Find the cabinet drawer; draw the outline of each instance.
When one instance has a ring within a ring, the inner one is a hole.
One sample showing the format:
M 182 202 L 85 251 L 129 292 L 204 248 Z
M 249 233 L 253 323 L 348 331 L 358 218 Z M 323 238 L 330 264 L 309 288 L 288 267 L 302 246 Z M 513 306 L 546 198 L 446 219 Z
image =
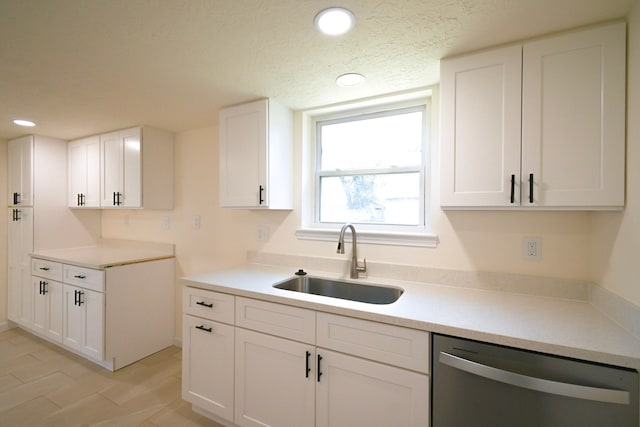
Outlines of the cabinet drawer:
M 425 373 L 429 372 L 429 333 L 402 327 L 325 313 L 317 313 L 317 346 L 342 352 Z
M 234 296 L 222 293 L 195 288 L 187 287 L 183 287 L 183 313 L 190 314 L 204 318 L 230 324 L 233 324 L 234 318 Z
M 236 326 L 254 330 L 294 340 L 311 344 L 315 344 L 315 311 L 273 303 L 238 297 L 236 300 Z
M 104 271 L 64 264 L 63 269 L 63 282 L 69 284 L 92 290 L 99 292 L 104 292 Z
M 32 258 L 31 262 L 32 270 L 32 275 L 57 281 L 62 281 L 62 264 L 55 262 L 36 258 Z

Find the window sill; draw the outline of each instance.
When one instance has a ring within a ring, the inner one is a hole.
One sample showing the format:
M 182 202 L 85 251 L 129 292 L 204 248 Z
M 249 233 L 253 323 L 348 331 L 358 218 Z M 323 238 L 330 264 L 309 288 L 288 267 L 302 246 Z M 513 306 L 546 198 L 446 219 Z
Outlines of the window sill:
M 425 233 L 415 233 L 385 232 L 366 230 L 357 230 L 357 237 L 358 243 L 397 246 L 437 248 L 438 239 L 437 235 Z M 337 242 L 339 235 L 339 229 L 300 228 L 296 230 L 296 237 L 301 240 L 329 241 L 333 241 Z M 351 238 L 351 233 L 347 232 L 345 238 L 348 242 Z

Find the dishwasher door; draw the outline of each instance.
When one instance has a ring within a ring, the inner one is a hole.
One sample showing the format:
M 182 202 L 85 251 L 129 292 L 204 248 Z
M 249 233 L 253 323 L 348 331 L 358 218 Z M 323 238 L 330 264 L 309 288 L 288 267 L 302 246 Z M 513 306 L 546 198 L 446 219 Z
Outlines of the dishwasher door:
M 433 334 L 432 351 L 431 427 L 459 427 L 463 426 L 498 427 L 628 427 L 638 427 L 639 416 L 638 375 L 636 371 L 564 358 L 441 335 Z

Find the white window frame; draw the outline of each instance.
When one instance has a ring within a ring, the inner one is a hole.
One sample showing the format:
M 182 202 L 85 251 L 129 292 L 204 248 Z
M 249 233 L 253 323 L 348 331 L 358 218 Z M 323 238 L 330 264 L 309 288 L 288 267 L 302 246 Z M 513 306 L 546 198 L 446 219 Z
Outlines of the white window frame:
M 339 231 L 343 224 L 323 223 L 318 222 L 318 179 L 317 168 L 319 163 L 317 158 L 316 131 L 316 122 L 337 119 L 344 117 L 357 116 L 425 105 L 425 148 L 423 152 L 423 169 L 421 187 L 424 197 L 421 215 L 423 223 L 417 226 L 407 226 L 372 224 L 354 224 L 358 233 L 358 242 L 363 243 L 420 247 L 436 247 L 438 238 L 431 230 L 430 216 L 431 196 L 431 139 L 432 133 L 431 90 L 423 90 L 414 92 L 359 101 L 302 112 L 302 168 L 301 227 L 295 232 L 298 239 L 329 241 L 337 240 Z

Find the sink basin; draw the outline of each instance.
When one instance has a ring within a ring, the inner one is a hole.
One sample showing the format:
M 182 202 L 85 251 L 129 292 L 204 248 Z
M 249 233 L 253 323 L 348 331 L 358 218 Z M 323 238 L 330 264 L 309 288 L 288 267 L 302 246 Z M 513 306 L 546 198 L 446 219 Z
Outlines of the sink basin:
M 303 276 L 299 276 L 273 285 L 276 288 L 285 290 L 305 293 L 325 296 L 374 304 L 389 304 L 394 302 L 402 295 L 403 290 L 399 288 L 357 283 Z

